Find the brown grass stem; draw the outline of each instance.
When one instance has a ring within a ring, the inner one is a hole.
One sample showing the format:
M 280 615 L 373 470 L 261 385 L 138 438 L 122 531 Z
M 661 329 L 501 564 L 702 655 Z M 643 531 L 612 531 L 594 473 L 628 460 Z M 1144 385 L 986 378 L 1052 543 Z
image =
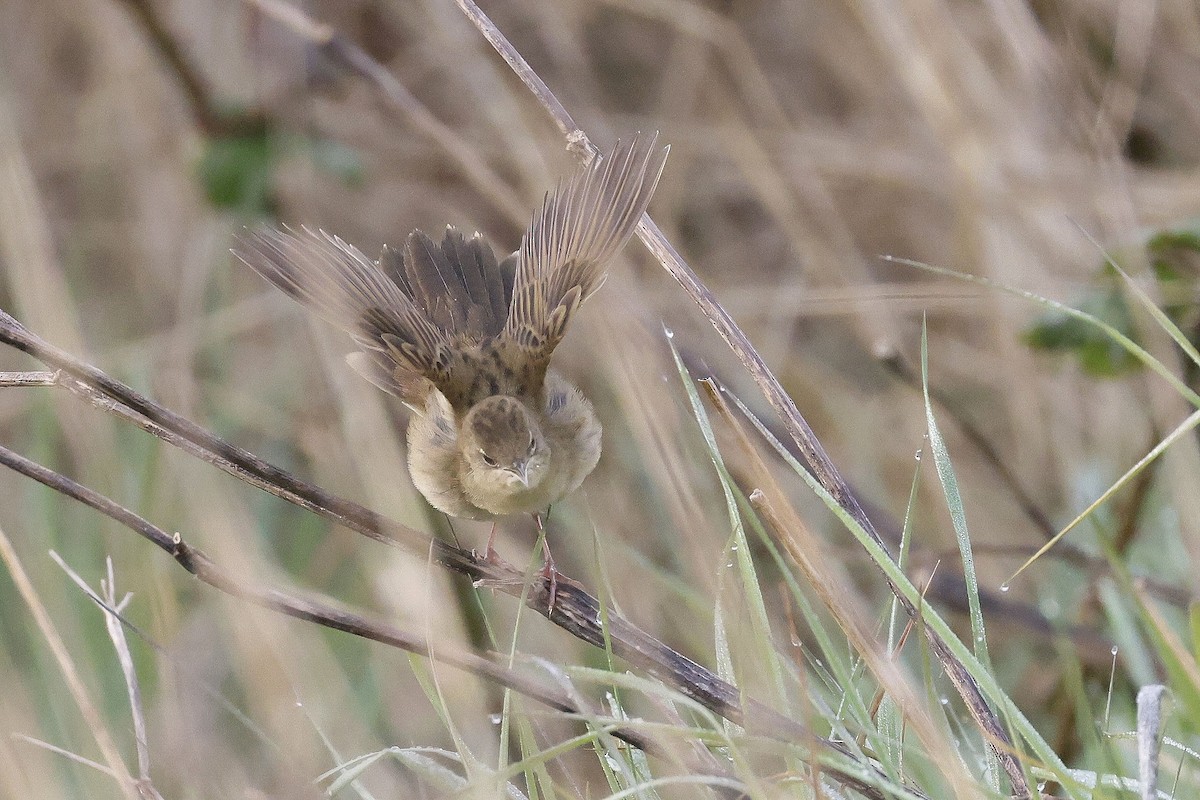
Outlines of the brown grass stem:
M 856 498 L 793 401 L 742 330 L 688 265 L 649 216 L 644 213 L 637 235 L 701 311 L 748 371 L 779 418 L 816 478 L 842 508 L 873 538 L 882 546 L 882 540 Z M 925 626 L 932 649 L 977 724 L 992 747 L 1010 781 L 1014 797 L 1031 798 L 1031 791 L 1007 731 L 984 697 L 976 681 L 936 632 Z M 455 0 L 463 12 L 510 66 L 562 131 L 571 149 L 589 157 L 598 152 L 542 79 L 472 0 Z M 916 616 L 918 609 L 888 580 L 889 587 L 911 618 Z
M 481 556 L 405 526 L 307 482 L 222 439 L 33 334 L 10 315 L 0 309 L 0 340 L 62 373 L 59 381 L 95 405 L 111 412 L 237 478 L 374 540 L 416 552 L 431 552 L 435 563 L 515 597 L 521 597 L 524 575 L 510 565 Z M 576 582 L 560 574 L 553 609 L 549 607 L 549 581 L 540 577 L 526 596 L 527 605 L 579 639 L 602 648 L 608 643 L 615 654 L 715 713 L 761 735 L 802 744 L 815 750 L 853 757 L 841 744 L 814 735 L 803 726 L 753 699 L 743 702 L 737 688 L 608 609 L 602 616 L 600 601 Z M 105 514 L 148 539 L 200 580 L 228 593 L 287 614 L 415 652 L 429 653 L 422 640 L 390 626 L 272 589 L 261 590 L 235 583 L 204 554 L 106 497 L 4 448 L 0 448 L 0 464 L 34 479 Z M 856 775 L 826 767 L 825 771 L 870 797 L 884 796 Z M 863 764 L 862 769 L 873 774 L 874 767 Z
M 484 655 L 454 650 L 441 644 L 433 648 L 426 638 L 357 612 L 339 608 L 329 599 L 317 597 L 302 597 L 275 587 L 253 586 L 233 578 L 202 551 L 188 544 L 179 533 L 169 533 L 132 511 L 95 491 L 0 445 L 0 464 L 90 507 L 138 534 L 168 554 L 183 568 L 202 582 L 224 593 L 290 617 L 314 623 L 439 661 L 510 689 L 558 711 L 588 719 L 599 716 L 594 709 L 583 706 L 566 692 L 502 665 L 507 656 L 495 653 Z M 632 745 L 655 754 L 662 754 L 664 750 L 646 737 L 630 729 L 618 729 L 613 734 Z M 91 597 L 110 616 L 124 622 L 112 598 Z

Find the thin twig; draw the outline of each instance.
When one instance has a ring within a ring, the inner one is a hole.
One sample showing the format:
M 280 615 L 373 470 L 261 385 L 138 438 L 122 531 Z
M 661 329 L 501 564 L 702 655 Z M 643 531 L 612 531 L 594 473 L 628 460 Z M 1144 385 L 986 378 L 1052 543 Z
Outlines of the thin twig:
M 170 31 L 154 3 L 149 0 L 121 0 L 145 33 L 148 41 L 165 63 L 169 73 L 176 79 L 189 106 L 196 125 L 207 135 L 216 137 L 252 134 L 265 130 L 266 120 L 255 112 L 232 112 L 222 106 L 205 77 Z
M 114 778 L 123 796 L 131 800 L 137 800 L 136 781 L 129 772 L 115 743 L 110 736 L 101 714 L 76 668 L 68 647 L 55 627 L 49 613 L 40 600 L 37 593 L 8 537 L 0 529 L 0 556 L 37 626 L 50 648 L 62 674 L 68 690 L 93 737 L 103 757 L 104 766 Z
M 338 608 L 326 599 L 303 598 L 276 588 L 259 588 L 233 579 L 202 551 L 187 544 L 179 533 L 171 534 L 114 501 L 0 445 L 0 463 L 92 508 L 134 531 L 167 553 L 190 573 L 203 582 L 227 594 L 294 618 L 313 622 L 427 657 L 431 657 L 431 648 L 425 638 L 357 613 Z M 545 685 L 521 673 L 501 665 L 502 656 L 495 654 L 484 657 L 471 653 L 455 651 L 439 643 L 434 655 L 440 661 L 511 689 L 559 711 L 587 718 L 597 716 L 596 712 L 575 701 L 565 692 Z M 111 593 L 101 596 L 76 579 L 80 586 L 111 620 L 129 627 Z M 652 752 L 658 752 L 653 743 L 638 733 L 624 729 L 616 732 L 618 737 L 637 747 Z M 143 761 L 139 746 L 139 764 Z
M 58 373 L 47 371 L 27 371 L 23 372 L 0 372 L 0 388 L 38 387 L 53 386 L 58 382 Z
M 117 774 L 108 767 L 93 760 L 85 758 L 80 755 L 48 742 L 20 733 L 14 733 L 13 738 L 22 741 L 39 748 L 63 757 L 71 761 L 94 770 L 115 779 Z
M 51 557 L 76 585 L 92 600 L 106 609 L 111 608 L 113 612 L 105 616 L 105 624 L 124 677 L 130 705 L 138 767 L 138 790 L 142 797 L 162 800 L 162 796 L 154 786 L 150 773 L 150 752 L 140 686 L 132 654 L 119 616 L 130 595 L 118 601 L 115 594 L 115 574 L 111 557 L 106 560 L 106 578 L 101 580 L 101 594 L 94 590 L 55 552 L 50 551 Z
M 0 341 L 29 354 L 63 373 L 59 381 L 97 406 L 138 424 L 141 428 L 240 479 L 375 540 L 415 552 L 432 552 L 435 563 L 520 598 L 525 576 L 511 566 L 430 537 L 300 479 L 223 440 L 82 361 L 39 338 L 0 309 Z M 706 668 L 674 650 L 608 609 L 603 615 L 599 601 L 576 582 L 560 574 L 554 607 L 550 610 L 548 580 L 538 579 L 525 598 L 527 605 L 578 638 L 598 647 L 611 646 L 613 653 L 717 714 L 757 733 L 854 758 L 843 746 L 810 733 L 804 726 L 760 703 L 742 697 L 737 689 Z M 105 497 L 0 446 L 0 463 L 74 498 L 129 527 L 171 555 L 180 565 L 214 587 L 293 616 L 420 653 L 415 639 L 391 627 L 270 590 L 259 591 L 233 583 L 204 554 Z M 884 795 L 854 774 L 827 767 L 825 772 L 873 799 Z M 875 767 L 864 764 L 860 767 L 876 775 Z
M 843 509 L 883 548 L 883 541 L 807 422 L 742 330 L 690 268 L 648 214 L 644 214 L 638 229 L 639 238 L 695 303 L 749 372 L 776 413 L 817 479 Z M 974 679 L 937 633 L 928 626 L 924 627 L 930 646 L 1005 770 L 1016 798 L 1028 798 L 1032 795 L 1011 739 Z M 562 131 L 570 149 L 582 154 L 595 154 L 597 149 L 542 80 L 519 53 L 472 0 L 454 0 L 462 11 L 510 66 Z M 917 615 L 917 608 L 885 577 L 891 590 L 911 618 Z

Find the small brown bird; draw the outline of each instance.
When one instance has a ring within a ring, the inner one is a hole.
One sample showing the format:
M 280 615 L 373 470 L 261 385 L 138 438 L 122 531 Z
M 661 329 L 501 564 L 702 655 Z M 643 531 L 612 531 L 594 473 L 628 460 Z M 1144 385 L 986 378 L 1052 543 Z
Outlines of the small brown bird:
M 371 261 L 354 246 L 324 232 L 260 229 L 245 235 L 233 252 L 249 267 L 332 324 L 349 332 L 361 351 L 346 357 L 351 366 L 380 388 L 399 397 L 413 412 L 408 429 L 409 472 L 415 485 L 432 506 L 456 518 L 491 519 L 520 512 L 539 513 L 579 486 L 601 456 L 601 426 L 588 399 L 548 364 L 575 311 L 603 282 L 606 265 L 630 239 L 653 193 L 669 152 L 652 137 L 635 136 L 548 193 L 517 250 L 500 263 L 480 233 L 468 238 L 449 226 L 440 245 L 417 229 L 408 236 L 402 252 L 386 247 L 378 261 Z M 555 583 L 553 565 L 547 548 L 545 573 L 551 580 L 551 608 Z

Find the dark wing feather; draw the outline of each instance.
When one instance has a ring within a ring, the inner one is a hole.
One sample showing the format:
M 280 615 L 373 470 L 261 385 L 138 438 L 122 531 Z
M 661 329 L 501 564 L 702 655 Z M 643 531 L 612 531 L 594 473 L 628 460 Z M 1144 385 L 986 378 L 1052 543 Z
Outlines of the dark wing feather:
M 367 379 L 420 410 L 432 386 L 441 391 L 457 411 L 464 411 L 487 394 L 537 393 L 541 387 L 550 356 L 564 334 L 572 313 L 602 283 L 605 265 L 629 239 L 650 199 L 668 153 L 655 145 L 656 137 L 634 137 L 548 195 L 526 234 L 519 251 L 499 262 L 479 233 L 469 239 L 449 227 L 440 245 L 419 230 L 408 236 L 402 250 L 385 248 L 379 262 L 372 262 L 357 249 L 338 238 L 320 231 L 260 228 L 241 237 L 233 252 L 250 268 L 332 324 L 349 332 L 363 351 L 348 360 Z
M 447 261 L 457 266 L 465 288 L 465 295 L 460 301 L 460 313 L 467 321 L 467 332 L 479 336 L 491 337 L 499 334 L 507 318 L 509 304 L 511 297 L 511 283 L 506 287 L 493 251 L 478 232 L 469 240 L 453 228 L 448 226 L 442 244 L 442 252 Z
M 521 364 L 530 390 L 539 390 L 553 350 L 563 336 L 573 312 L 602 284 L 607 264 L 630 239 L 653 194 L 669 149 L 656 147 L 657 135 L 646 138 L 638 135 L 627 143 L 618 142 L 612 152 L 579 172 L 547 197 L 533 220 L 517 254 L 516 273 L 508 319 L 503 332 L 507 350 L 516 349 L 507 359 Z
M 416 407 L 423 404 L 429 380 L 438 375 L 449 341 L 447 333 L 432 323 L 388 266 L 372 262 L 357 249 L 335 236 L 302 228 L 298 231 L 263 227 L 240 236 L 233 253 L 258 274 L 332 324 L 349 332 L 368 357 L 355 364 L 367 371 L 369 379 Z
M 468 239 L 449 225 L 440 246 L 418 229 L 409 235 L 404 248 L 402 285 L 409 287 L 414 301 L 435 324 L 456 340 L 477 341 L 498 335 L 503 328 L 511 295 L 511 284 L 506 287 L 493 251 L 479 233 Z
M 420 409 L 432 384 L 459 409 L 467 408 L 482 394 L 516 389 L 516 382 L 494 377 L 495 367 L 487 349 L 504 328 L 512 293 L 514 260 L 498 264 L 492 250 L 478 233 L 470 239 L 449 227 L 440 246 L 419 230 L 408 235 L 402 252 L 386 246 L 378 262 L 371 262 L 356 248 L 322 231 L 260 228 L 241 237 L 233 252 L 248 266 L 327 321 L 349 332 L 364 352 L 350 356 L 349 364 L 374 384 Z

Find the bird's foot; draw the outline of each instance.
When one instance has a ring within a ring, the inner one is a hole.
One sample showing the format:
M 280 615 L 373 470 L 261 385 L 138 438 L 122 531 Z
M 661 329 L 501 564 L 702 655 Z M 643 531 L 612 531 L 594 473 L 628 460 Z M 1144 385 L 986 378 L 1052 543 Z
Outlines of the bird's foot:
M 552 615 L 556 605 L 559 580 L 559 575 L 549 548 L 541 515 L 534 515 L 540 535 L 544 559 L 543 566 L 536 575 L 548 585 L 547 617 Z M 491 564 L 512 568 L 509 564 L 500 557 L 494 548 L 497 526 L 494 522 L 483 555 L 472 549 L 472 554 Z M 499 588 L 515 585 L 521 581 L 503 578 L 479 578 L 474 583 L 475 588 Z
M 546 532 L 543 528 L 540 515 L 534 515 L 539 529 L 543 549 L 544 561 L 540 576 L 549 583 L 549 594 L 547 612 L 547 617 L 552 616 L 555 608 L 558 584 L 558 572 L 549 548 Z
M 558 578 L 559 574 L 552 560 L 548 556 L 539 574 L 541 578 L 549 583 L 549 595 L 547 611 L 547 616 L 552 616 L 555 608 L 558 585 Z
M 491 564 L 507 564 L 498 554 L 494 547 L 494 543 L 497 535 L 497 522 L 493 521 L 484 552 L 481 556 L 476 550 L 472 549 L 472 555 L 479 557 Z

